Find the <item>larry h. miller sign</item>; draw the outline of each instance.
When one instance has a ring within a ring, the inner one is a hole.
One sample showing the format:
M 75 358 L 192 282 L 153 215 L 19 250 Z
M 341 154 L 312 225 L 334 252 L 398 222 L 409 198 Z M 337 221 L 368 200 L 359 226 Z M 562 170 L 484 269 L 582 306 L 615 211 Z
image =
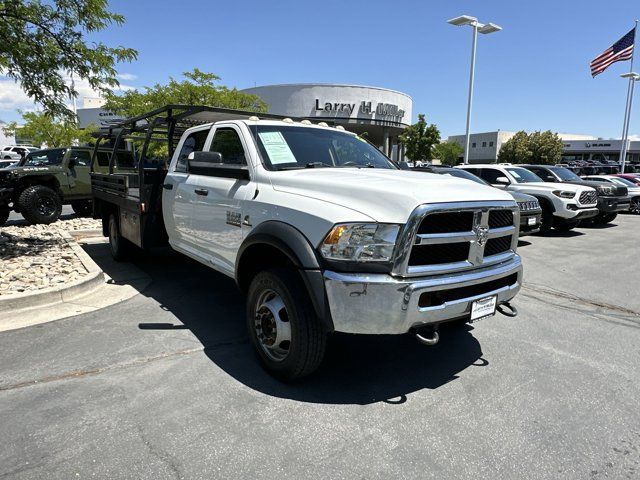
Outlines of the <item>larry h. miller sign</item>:
M 324 112 L 332 116 L 339 114 L 346 114 L 351 118 L 356 111 L 356 117 L 365 117 L 370 118 L 375 115 L 375 117 L 381 119 L 400 123 L 406 112 L 397 105 L 386 103 L 377 103 L 374 109 L 372 101 L 360 101 L 359 104 L 354 102 L 350 103 L 346 102 L 322 102 L 319 98 L 315 98 L 315 112 Z

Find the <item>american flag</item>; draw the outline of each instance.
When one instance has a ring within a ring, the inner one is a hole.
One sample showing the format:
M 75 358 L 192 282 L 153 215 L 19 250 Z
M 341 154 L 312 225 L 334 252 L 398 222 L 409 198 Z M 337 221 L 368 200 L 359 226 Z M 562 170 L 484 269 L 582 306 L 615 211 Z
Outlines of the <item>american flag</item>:
M 592 77 L 594 77 L 603 72 L 612 64 L 619 61 L 623 61 L 631 59 L 633 55 L 635 36 L 635 27 L 619 40 L 592 61 L 590 65 Z

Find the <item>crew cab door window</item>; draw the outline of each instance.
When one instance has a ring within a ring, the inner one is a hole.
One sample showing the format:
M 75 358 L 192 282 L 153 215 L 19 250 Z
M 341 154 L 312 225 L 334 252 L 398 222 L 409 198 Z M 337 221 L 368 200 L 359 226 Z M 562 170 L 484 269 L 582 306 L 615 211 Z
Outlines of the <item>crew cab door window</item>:
M 209 133 L 209 129 L 205 129 L 193 132 L 184 140 L 184 141 L 180 150 L 174 170 L 176 172 L 187 172 L 187 158 L 189 154 L 195 151 L 202 151 Z
M 556 178 L 552 173 L 545 169 L 539 168 L 527 168 L 546 182 L 557 182 Z
M 493 185 L 501 184 L 496 180 L 500 177 L 507 177 L 502 171 L 495 169 L 491 169 L 483 168 L 480 173 L 480 177 L 489 183 Z
M 216 129 L 209 151 L 221 153 L 222 159 L 222 163 L 234 165 L 246 165 L 246 158 L 242 142 L 237 132 L 231 128 L 223 128 L 225 127 Z
M 91 156 L 90 152 L 86 151 L 71 151 L 69 159 L 74 160 L 75 166 L 87 167 L 90 166 Z

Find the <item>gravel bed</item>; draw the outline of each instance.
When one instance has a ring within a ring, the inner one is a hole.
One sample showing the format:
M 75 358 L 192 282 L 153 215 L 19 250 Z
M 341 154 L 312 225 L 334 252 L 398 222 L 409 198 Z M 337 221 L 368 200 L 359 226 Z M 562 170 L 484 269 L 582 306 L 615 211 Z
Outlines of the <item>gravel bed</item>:
M 65 220 L 61 220 L 49 225 L 17 225 L 0 227 L 0 296 L 62 285 L 75 280 L 87 274 L 86 269 L 61 234 L 65 232 L 82 229 L 94 229 L 101 228 L 100 221 L 87 218 L 73 218 Z

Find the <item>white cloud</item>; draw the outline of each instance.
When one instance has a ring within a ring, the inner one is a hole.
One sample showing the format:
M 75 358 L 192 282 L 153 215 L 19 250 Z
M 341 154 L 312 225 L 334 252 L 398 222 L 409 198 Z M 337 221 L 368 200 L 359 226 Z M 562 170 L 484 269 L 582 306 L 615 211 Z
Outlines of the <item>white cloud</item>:
M 629 140 L 634 141 L 640 141 L 640 135 L 638 134 L 634 134 L 636 135 L 629 135 L 628 138 Z
M 38 107 L 34 102 L 13 79 L 0 75 L 0 111 L 10 112 L 14 113 L 17 110 L 36 110 Z M 99 92 L 93 89 L 90 85 L 88 81 L 81 79 L 75 79 L 75 88 L 78 93 L 78 105 L 82 107 L 82 100 L 86 97 L 94 98 L 100 96 Z M 130 85 L 122 84 L 114 90 L 118 91 L 125 91 L 134 89 L 136 88 Z M 71 77 L 64 74 L 65 81 L 69 84 L 71 83 Z M 67 105 L 71 106 L 70 100 Z M 131 74 L 123 74 L 128 76 Z
M 119 73 L 118 75 L 117 73 L 117 78 L 122 80 L 129 81 L 137 79 L 137 75 L 129 73 Z

